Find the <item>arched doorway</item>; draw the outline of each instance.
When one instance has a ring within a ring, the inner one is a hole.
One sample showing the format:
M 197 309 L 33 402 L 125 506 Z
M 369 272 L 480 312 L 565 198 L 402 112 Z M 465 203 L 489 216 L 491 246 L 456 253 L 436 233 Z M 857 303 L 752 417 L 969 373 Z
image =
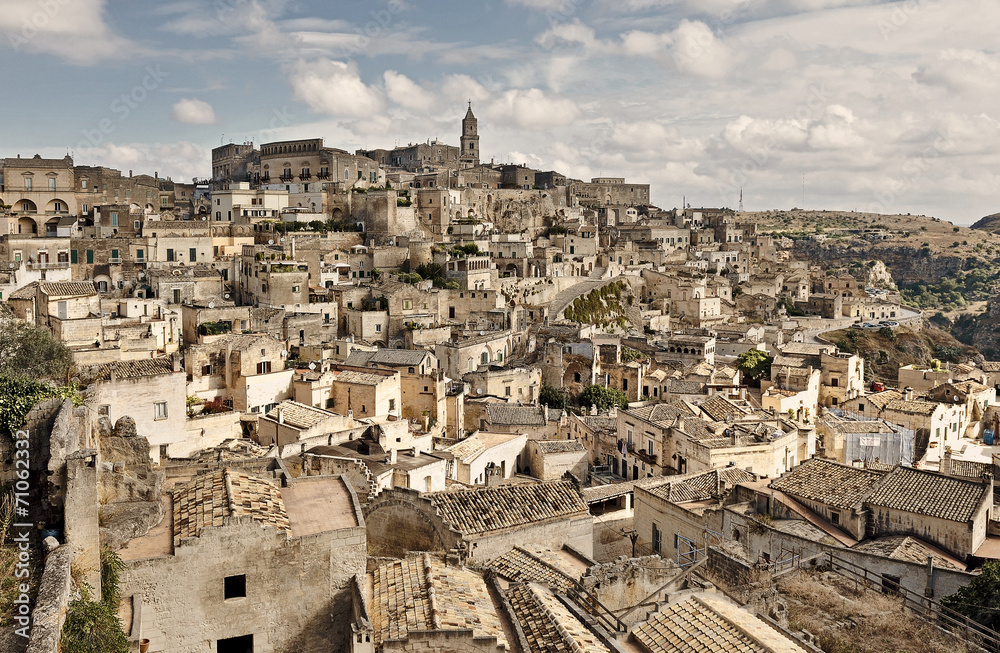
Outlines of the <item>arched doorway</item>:
M 17 233 L 22 235 L 27 234 L 37 234 L 37 224 L 32 218 L 26 217 L 20 217 L 17 222 Z

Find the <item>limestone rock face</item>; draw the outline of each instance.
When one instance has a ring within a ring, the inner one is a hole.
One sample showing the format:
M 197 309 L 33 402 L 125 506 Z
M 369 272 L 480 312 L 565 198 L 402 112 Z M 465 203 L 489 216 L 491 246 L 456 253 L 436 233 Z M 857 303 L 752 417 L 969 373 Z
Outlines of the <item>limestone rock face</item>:
M 97 436 L 102 439 L 114 435 L 114 427 L 109 417 L 107 415 L 99 417 L 96 426 Z
M 136 424 L 133 418 L 128 416 L 123 416 L 115 423 L 114 435 L 118 437 L 133 438 L 137 436 Z
M 154 468 L 149 455 L 149 444 L 146 438 L 137 435 L 134 420 L 129 417 L 123 417 L 118 420 L 113 434 L 100 436 L 99 447 L 101 462 L 98 473 L 101 533 L 101 541 L 116 551 L 132 538 L 144 535 L 164 517 L 162 502 L 164 471 Z

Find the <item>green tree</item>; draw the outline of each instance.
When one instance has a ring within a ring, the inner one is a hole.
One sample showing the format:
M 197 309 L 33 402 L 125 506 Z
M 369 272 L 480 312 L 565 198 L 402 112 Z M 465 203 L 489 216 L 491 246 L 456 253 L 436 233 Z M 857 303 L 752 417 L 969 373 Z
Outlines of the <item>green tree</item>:
M 968 617 L 980 624 L 994 630 L 1000 629 L 1000 560 L 989 560 L 984 563 L 981 569 L 981 573 L 973 578 L 971 582 L 953 594 L 945 597 L 941 601 L 942 605 Z
M 737 363 L 737 368 L 745 378 L 756 381 L 762 378 L 770 376 L 773 358 L 765 352 L 758 349 L 749 349 L 738 356 Z
M 628 398 L 623 392 L 615 388 L 596 385 L 586 385 L 580 396 L 580 405 L 588 408 L 593 405 L 597 406 L 598 410 L 607 410 L 613 406 L 616 406 L 622 409 L 628 409 Z
M 48 330 L 42 327 L 29 324 L 13 316 L 9 309 L 0 308 L 0 375 L 13 377 L 22 376 L 35 379 L 58 380 L 65 381 L 73 361 L 71 352 L 64 344 L 54 338 Z
M 539 400 L 540 404 L 545 405 L 551 408 L 565 408 L 566 396 L 564 391 L 544 382 L 539 394 Z

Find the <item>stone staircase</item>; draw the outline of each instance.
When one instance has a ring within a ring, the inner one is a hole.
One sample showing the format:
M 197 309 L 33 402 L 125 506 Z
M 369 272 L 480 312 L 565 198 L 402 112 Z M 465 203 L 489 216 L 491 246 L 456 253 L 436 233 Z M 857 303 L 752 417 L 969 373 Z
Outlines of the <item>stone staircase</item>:
M 565 289 L 556 295 L 549 305 L 548 322 L 554 322 L 559 321 L 564 319 L 562 313 L 576 298 L 589 293 L 594 290 L 602 287 L 620 279 L 621 277 L 606 278 L 608 279 L 588 277 L 586 280 Z

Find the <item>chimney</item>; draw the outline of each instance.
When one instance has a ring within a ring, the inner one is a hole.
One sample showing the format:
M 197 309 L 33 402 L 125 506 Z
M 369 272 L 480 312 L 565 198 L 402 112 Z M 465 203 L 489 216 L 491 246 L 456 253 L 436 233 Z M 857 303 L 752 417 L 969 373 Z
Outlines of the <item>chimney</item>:
M 175 372 L 181 372 L 181 363 L 180 356 L 176 355 L 171 355 L 172 370 Z
M 279 424 L 284 424 L 284 410 L 280 405 L 277 409 L 277 413 L 278 421 Z
M 609 418 L 617 418 L 618 406 L 614 403 L 610 408 L 608 414 Z
M 904 396 L 906 401 L 912 401 L 913 397 L 914 389 L 910 386 L 906 386 L 904 389 Z
M 676 422 L 675 426 L 679 431 L 684 432 L 685 430 L 686 422 L 683 416 L 678 416 Z
M 939 465 L 939 472 L 944 475 L 951 475 L 952 451 L 950 446 L 946 446 Z
M 397 462 L 397 450 L 395 449 L 391 449 L 389 453 L 389 463 L 392 464 L 396 464 Z
M 547 424 L 548 420 L 548 406 L 544 404 L 542 405 L 543 419 Z

